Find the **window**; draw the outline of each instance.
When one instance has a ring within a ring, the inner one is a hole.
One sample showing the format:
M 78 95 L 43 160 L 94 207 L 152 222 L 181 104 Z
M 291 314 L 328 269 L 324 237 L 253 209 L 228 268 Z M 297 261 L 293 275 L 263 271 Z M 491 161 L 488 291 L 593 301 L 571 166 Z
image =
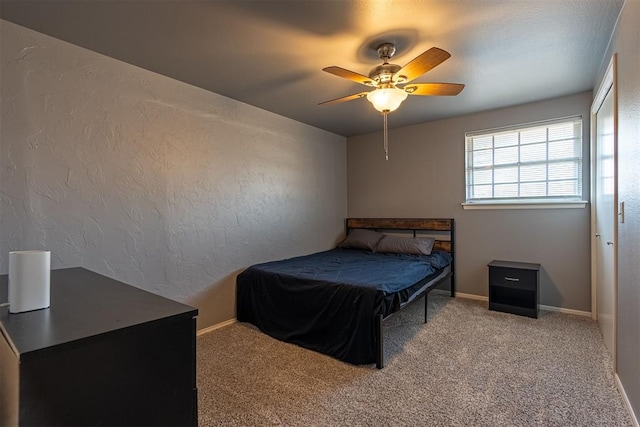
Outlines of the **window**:
M 582 117 L 572 117 L 552 121 L 540 122 L 512 127 L 467 133 L 465 150 L 466 158 L 466 205 L 474 204 L 503 204 L 568 203 L 582 200 Z

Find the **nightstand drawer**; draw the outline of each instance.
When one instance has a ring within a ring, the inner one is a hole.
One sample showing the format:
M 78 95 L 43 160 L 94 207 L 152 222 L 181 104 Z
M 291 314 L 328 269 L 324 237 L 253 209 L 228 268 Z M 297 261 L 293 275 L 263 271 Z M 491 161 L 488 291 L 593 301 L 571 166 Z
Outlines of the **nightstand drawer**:
M 538 270 L 528 270 L 509 268 L 493 267 L 489 269 L 489 281 L 494 286 L 500 286 L 521 289 L 535 290 L 537 285 Z

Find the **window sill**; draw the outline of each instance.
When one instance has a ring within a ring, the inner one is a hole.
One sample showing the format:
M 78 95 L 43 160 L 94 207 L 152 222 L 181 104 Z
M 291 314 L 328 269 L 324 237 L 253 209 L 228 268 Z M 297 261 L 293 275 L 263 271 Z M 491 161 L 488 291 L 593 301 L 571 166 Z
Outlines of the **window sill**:
M 482 203 L 478 202 L 472 203 L 461 203 L 464 210 L 479 210 L 502 209 L 572 209 L 585 208 L 588 202 L 586 201 L 574 201 L 552 202 L 548 202 L 488 202 Z

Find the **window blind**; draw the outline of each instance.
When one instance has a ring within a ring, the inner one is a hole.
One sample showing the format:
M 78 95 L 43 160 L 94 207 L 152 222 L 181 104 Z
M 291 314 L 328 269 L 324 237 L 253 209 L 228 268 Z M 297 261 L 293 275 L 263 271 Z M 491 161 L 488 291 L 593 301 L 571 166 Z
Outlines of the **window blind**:
M 465 146 L 466 158 L 466 198 L 468 203 L 479 202 L 516 202 L 581 200 L 582 196 L 582 120 L 580 116 L 513 127 L 467 133 Z

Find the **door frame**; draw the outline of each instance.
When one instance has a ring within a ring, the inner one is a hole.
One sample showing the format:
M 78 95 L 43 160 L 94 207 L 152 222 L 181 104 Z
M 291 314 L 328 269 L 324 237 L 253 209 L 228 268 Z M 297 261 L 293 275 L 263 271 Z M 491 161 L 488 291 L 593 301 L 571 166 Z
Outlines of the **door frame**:
M 616 368 L 617 332 L 618 279 L 618 223 L 620 216 L 620 211 L 618 201 L 618 146 L 617 142 L 618 130 L 618 108 L 617 85 L 617 56 L 614 52 L 594 98 L 591 108 L 590 121 L 591 140 L 590 147 L 590 179 L 591 209 L 591 290 L 591 316 L 593 320 L 597 320 L 597 258 L 596 235 L 596 183 L 596 148 L 597 136 L 596 115 L 610 90 L 613 97 L 613 125 L 614 131 L 613 135 L 614 153 L 614 191 L 613 195 L 614 213 L 613 236 L 613 269 L 614 307 L 613 320 L 614 338 L 613 359 L 614 373 Z

